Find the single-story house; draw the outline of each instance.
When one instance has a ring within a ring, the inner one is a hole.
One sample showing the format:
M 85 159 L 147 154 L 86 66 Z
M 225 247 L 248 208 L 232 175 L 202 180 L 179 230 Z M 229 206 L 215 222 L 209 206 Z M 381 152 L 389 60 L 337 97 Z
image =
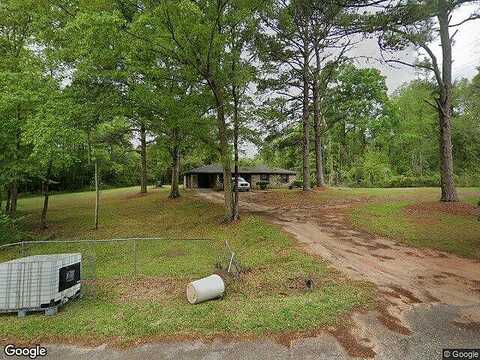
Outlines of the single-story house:
M 239 167 L 239 175 L 250 183 L 252 189 L 256 189 L 260 187 L 256 184 L 262 181 L 266 181 L 269 183 L 268 188 L 279 188 L 286 187 L 296 179 L 296 172 L 294 171 L 276 168 L 269 168 L 263 165 L 260 165 L 252 167 Z M 219 165 L 208 165 L 192 169 L 184 173 L 184 184 L 186 188 L 216 188 L 218 189 L 223 187 L 223 168 Z M 233 168 L 232 170 L 232 178 L 233 176 Z

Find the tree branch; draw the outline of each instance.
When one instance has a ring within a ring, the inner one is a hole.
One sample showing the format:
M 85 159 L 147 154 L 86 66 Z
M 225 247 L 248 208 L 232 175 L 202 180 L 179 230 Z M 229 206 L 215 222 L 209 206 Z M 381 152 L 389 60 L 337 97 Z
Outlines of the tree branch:
M 431 106 L 432 107 L 436 110 L 438 111 L 439 109 L 437 105 L 433 103 L 426 99 L 424 99 L 424 102 Z
M 480 19 L 480 14 L 475 14 L 459 22 L 454 24 L 450 24 L 449 27 L 457 27 L 462 25 L 467 22 Z

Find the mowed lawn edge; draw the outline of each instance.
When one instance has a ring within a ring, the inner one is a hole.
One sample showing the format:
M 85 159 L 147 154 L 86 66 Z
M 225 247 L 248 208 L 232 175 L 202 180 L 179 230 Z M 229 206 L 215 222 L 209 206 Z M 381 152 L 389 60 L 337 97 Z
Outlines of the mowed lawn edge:
M 480 209 L 474 209 L 480 198 L 480 192 L 478 188 L 464 188 L 459 190 L 461 202 L 453 204 L 440 203 L 435 197 L 436 193 L 424 194 L 416 199 L 411 197 L 400 196 L 387 198 L 377 197 L 371 202 L 354 206 L 349 213 L 349 220 L 354 228 L 368 232 L 374 235 L 387 237 L 409 246 L 420 248 L 428 248 L 454 254 L 463 257 L 474 259 L 480 259 L 480 223 L 479 219 Z
M 343 325 L 353 310 L 371 308 L 374 302 L 375 290 L 371 284 L 351 281 L 329 267 L 327 263 L 302 251 L 292 237 L 259 217 L 244 214 L 240 222 L 229 225 L 221 224 L 222 207 L 197 199 L 192 192 L 184 192 L 182 198 L 177 200 L 168 199 L 168 189 L 152 190 L 145 196 L 139 195 L 137 187 L 102 191 L 100 226 L 98 231 L 92 230 L 93 193 L 64 194 L 52 196 L 49 215 L 50 227 L 46 232 L 39 232 L 37 218 L 41 209 L 41 198 L 27 198 L 20 201 L 20 211 L 27 215 L 23 224 L 25 230 L 37 231 L 37 235 L 66 239 L 129 237 L 160 237 L 173 240 L 146 242 L 139 249 L 139 277 L 132 276 L 131 247 L 101 245 L 96 251 L 96 298 L 86 297 L 68 304 L 54 318 L 34 313 L 21 320 L 14 315 L 0 315 L 0 330 L 2 342 L 11 339 L 26 342 L 53 341 L 63 343 L 105 343 L 124 344 L 162 338 L 218 336 L 257 336 L 295 332 L 310 332 L 330 326 Z M 224 260 L 224 240 L 229 241 L 246 271 L 238 282 L 228 278 L 225 298 L 193 306 L 186 302 L 185 286 L 189 281 L 213 273 L 217 259 Z M 54 252 L 75 251 L 75 245 L 68 244 L 64 246 L 48 245 L 28 248 L 29 254 Z M 312 279 L 316 285 L 311 291 L 306 288 L 305 279 Z M 183 241 L 176 238 L 202 238 L 208 241 Z
M 273 190 L 255 197 L 255 202 L 264 203 L 270 206 L 282 206 L 288 208 L 301 208 L 326 205 L 325 210 L 330 205 L 340 204 L 346 206 L 347 210 L 341 210 L 349 226 L 357 230 L 364 231 L 373 235 L 386 237 L 403 244 L 420 248 L 428 248 L 452 253 L 464 257 L 475 259 L 480 259 L 480 207 L 475 208 L 480 200 L 480 188 L 457 188 L 460 198 L 460 203 L 440 203 L 440 188 L 361 188 L 328 187 L 304 193 L 300 190 Z

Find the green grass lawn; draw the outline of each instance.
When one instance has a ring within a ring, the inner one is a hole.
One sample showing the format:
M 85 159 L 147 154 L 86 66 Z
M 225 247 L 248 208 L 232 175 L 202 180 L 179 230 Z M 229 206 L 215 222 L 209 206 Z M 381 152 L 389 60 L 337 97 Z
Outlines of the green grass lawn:
M 274 206 L 289 206 L 287 207 L 301 206 L 322 205 L 333 202 L 357 202 L 361 201 L 366 202 L 394 202 L 400 200 L 413 200 L 418 202 L 425 201 L 436 201 L 440 199 L 440 188 L 358 188 L 336 187 L 329 187 L 320 190 L 316 189 L 314 191 L 304 192 L 298 189 L 291 190 L 281 189 L 269 190 L 268 192 L 260 193 L 255 196 L 255 201 L 259 201 Z M 480 199 L 480 188 L 458 188 L 461 200 L 471 204 L 476 205 Z
M 224 335 L 237 336 L 271 334 L 294 331 L 308 331 L 336 324 L 355 308 L 371 306 L 375 293 L 371 285 L 347 280 L 329 268 L 325 262 L 306 254 L 296 247 L 294 240 L 277 228 L 267 224 L 259 217 L 245 215 L 240 222 L 230 225 L 219 224 L 223 213 L 221 206 L 204 203 L 188 192 L 179 200 L 169 200 L 167 190 L 151 190 L 147 196 L 138 196 L 138 188 L 102 191 L 100 229 L 92 230 L 94 194 L 90 192 L 51 196 L 49 218 L 50 228 L 43 233 L 37 229 L 42 202 L 42 198 L 24 198 L 19 203 L 20 214 L 28 215 L 23 222 L 23 227 L 42 236 L 57 239 L 98 239 L 132 237 L 156 237 L 169 239 L 141 241 L 137 243 L 138 262 L 137 269 L 139 276 L 134 276 L 134 249 L 132 240 L 117 244 L 88 245 L 70 244 L 29 246 L 24 250 L 28 254 L 73 251 L 83 251 L 85 270 L 96 276 L 96 286 L 88 285 L 89 296 L 66 305 L 56 317 L 34 314 L 20 320 L 14 315 L 0 315 L 0 339 L 31 342 L 46 340 L 63 342 L 90 343 L 110 342 L 118 345 L 151 339 Z M 224 299 L 192 306 L 186 301 L 185 286 L 189 281 L 212 273 L 216 262 L 224 259 L 224 240 L 229 241 L 246 271 L 239 281 L 228 280 Z M 5 260 L 20 254 L 18 249 L 0 252 L 1 259 Z M 305 289 L 306 278 L 313 278 L 316 285 L 312 292 Z M 179 238 L 199 238 L 208 240 L 173 240 Z
M 377 235 L 386 236 L 412 246 L 423 248 L 430 248 L 453 253 L 465 257 L 476 259 L 480 259 L 480 222 L 478 218 L 479 212 L 474 209 L 480 199 L 480 192 L 478 188 L 469 188 L 467 189 L 459 189 L 461 203 L 453 204 L 442 204 L 438 202 L 438 189 L 383 189 L 372 192 L 372 197 L 368 203 L 356 206 L 350 214 L 350 218 L 354 226 Z
M 296 207 L 316 205 L 320 207 L 325 204 L 344 203 L 351 205 L 347 215 L 353 227 L 374 234 L 388 237 L 411 246 L 436 249 L 475 259 L 480 259 L 480 221 L 477 220 L 480 213 L 480 209 L 474 210 L 480 199 L 480 188 L 458 188 L 461 202 L 453 205 L 439 203 L 440 193 L 440 188 L 327 188 L 306 193 L 299 190 L 275 190 L 258 194 L 253 201 L 273 206 Z

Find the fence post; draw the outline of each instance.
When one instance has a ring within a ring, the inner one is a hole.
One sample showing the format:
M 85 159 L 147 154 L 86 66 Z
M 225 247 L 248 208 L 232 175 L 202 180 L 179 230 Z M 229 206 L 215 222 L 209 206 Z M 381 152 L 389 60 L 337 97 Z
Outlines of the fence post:
M 137 275 L 137 239 L 134 239 L 134 276 L 136 279 Z
M 25 241 L 22 241 L 22 257 L 25 257 Z

